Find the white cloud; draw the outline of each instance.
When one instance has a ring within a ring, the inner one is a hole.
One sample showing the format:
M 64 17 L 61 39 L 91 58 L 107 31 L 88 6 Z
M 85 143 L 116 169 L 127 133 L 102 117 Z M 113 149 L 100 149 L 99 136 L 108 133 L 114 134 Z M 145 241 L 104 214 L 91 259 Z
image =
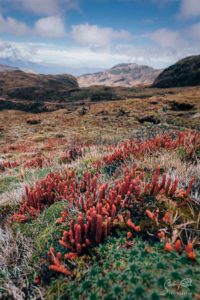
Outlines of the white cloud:
M 191 38 L 192 38 L 194 42 L 199 42 L 200 40 L 200 22 L 199 22 L 195 24 L 188 29 L 188 33 Z
M 4 41 L 0 41 L 0 58 L 9 59 L 13 61 L 13 66 L 15 61 L 20 61 L 28 63 L 34 63 L 40 65 L 51 67 L 59 66 L 62 71 L 66 73 L 68 68 L 84 69 L 91 68 L 109 68 L 118 63 L 135 62 L 142 64 L 147 64 L 159 68 L 163 68 L 188 55 L 196 54 L 199 52 L 199 48 L 193 48 L 189 49 L 185 48 L 177 50 L 161 49 L 157 46 L 145 47 L 141 47 L 130 45 L 123 45 L 111 47 L 110 49 L 103 49 L 99 50 L 86 47 L 60 47 L 53 45 L 43 43 L 25 43 Z
M 1 4 L 3 8 L 7 9 L 9 5 L 12 8 L 19 10 L 24 10 L 31 13 L 42 16 L 48 16 L 62 14 L 62 12 L 67 10 L 74 9 L 78 10 L 79 8 L 79 0 L 5 0 L 0 0 L 0 4 Z
M 3 18 L 4 17 L 0 15 L 0 32 L 3 33 L 7 33 L 15 35 L 25 35 L 30 33 L 30 29 L 25 23 L 18 21 L 15 19 L 11 17 Z
M 125 30 L 121 30 L 117 31 L 112 29 L 113 28 L 108 28 L 100 27 L 96 25 L 90 25 L 86 23 L 87 24 L 84 24 L 72 26 L 72 30 L 71 35 L 75 42 L 79 44 L 86 45 L 94 47 L 105 47 L 110 45 L 112 41 L 117 40 L 126 40 L 131 38 L 131 34 Z
M 168 29 L 162 28 L 164 29 L 159 29 L 149 34 L 149 38 L 158 44 L 163 48 L 167 48 L 176 49 L 177 47 L 179 48 L 187 45 L 187 42 L 184 38 L 183 40 L 182 34 L 178 31 L 173 31 Z
M 58 38 L 62 37 L 66 35 L 64 23 L 61 17 L 55 16 L 51 16 L 43 18 L 40 19 L 36 21 L 33 28 L 27 26 L 26 23 L 17 20 L 11 17 L 4 18 L 0 14 L 0 33 L 7 33 L 12 35 L 31 36 L 41 37 L 52 38 Z
M 43 15 L 50 15 L 57 14 L 59 11 L 59 7 L 57 1 L 53 0 L 42 0 L 44 1 L 38 0 L 20 0 L 21 4 L 26 10 L 36 14 Z
M 34 45 L 24 43 L 20 43 L 0 40 L 0 58 L 7 59 L 14 61 L 20 60 L 26 62 L 30 62 L 35 55 L 36 54 Z
M 0 41 L 0 58 L 5 58 L 40 64 L 52 66 L 51 65 L 63 66 L 63 71 L 65 67 L 95 67 L 100 68 L 104 67 L 111 66 L 116 63 L 128 60 L 126 54 L 117 53 L 113 53 L 109 51 L 96 51 L 91 49 L 87 47 L 57 47 L 56 45 L 52 45 L 39 43 L 25 43 L 4 41 Z
M 48 17 L 39 19 L 35 24 L 34 30 L 35 34 L 37 34 L 40 36 L 48 37 L 53 38 L 57 38 L 65 36 L 65 28 L 63 20 L 59 17 L 54 16 L 50 16 Z
M 182 0 L 180 10 L 179 16 L 183 18 L 187 18 L 198 17 L 200 16 L 200 1 L 198 0 Z

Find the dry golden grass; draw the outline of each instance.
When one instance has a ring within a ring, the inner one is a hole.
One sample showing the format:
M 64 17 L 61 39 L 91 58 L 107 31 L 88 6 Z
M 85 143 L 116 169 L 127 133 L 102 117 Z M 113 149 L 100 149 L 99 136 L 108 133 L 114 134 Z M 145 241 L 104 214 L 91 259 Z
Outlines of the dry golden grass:
M 93 144 L 97 142 L 101 142 L 110 138 L 118 140 L 134 135 L 134 130 L 146 126 L 143 124 L 141 125 L 138 119 L 145 116 L 152 115 L 159 119 L 161 123 L 167 122 L 168 126 L 175 127 L 200 128 L 200 87 L 191 88 L 173 89 L 170 94 L 168 89 L 165 94 L 158 96 L 154 96 L 145 99 L 139 98 L 120 101 L 113 101 L 94 103 L 86 106 L 87 111 L 84 115 L 80 115 L 79 108 L 75 109 L 73 108 L 69 114 L 65 109 L 47 113 L 34 114 L 17 111 L 0 111 L 0 144 L 2 156 L 6 158 L 18 158 L 22 155 L 29 156 L 25 151 L 17 154 L 17 151 L 11 150 L 6 153 L 2 153 L 5 147 L 18 144 L 25 145 L 29 144 L 34 148 L 34 152 L 38 153 L 43 147 L 48 140 L 52 138 L 56 140 L 65 139 L 69 143 L 79 143 L 88 142 Z M 187 103 L 194 104 L 195 108 L 190 111 L 174 111 L 169 108 L 173 101 L 180 103 Z M 40 120 L 41 124 L 33 125 L 27 124 L 27 121 L 32 119 Z M 168 107 L 167 111 L 163 113 L 163 107 Z

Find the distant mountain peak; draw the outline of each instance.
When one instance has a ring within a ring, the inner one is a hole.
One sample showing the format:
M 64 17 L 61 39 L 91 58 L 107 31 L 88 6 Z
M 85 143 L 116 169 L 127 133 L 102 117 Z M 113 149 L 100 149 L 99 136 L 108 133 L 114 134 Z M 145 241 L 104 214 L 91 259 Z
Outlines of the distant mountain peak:
M 139 65 L 135 63 L 122 63 L 114 66 L 111 69 L 96 73 L 92 74 L 85 74 L 78 77 L 78 80 L 80 87 L 86 87 L 94 85 L 122 86 L 126 87 L 137 86 L 147 86 L 152 84 L 155 79 L 160 73 L 163 70 L 156 70 L 151 67 L 143 65 Z
M 132 68 L 137 67 L 135 68 L 140 67 L 138 68 L 142 67 L 145 67 L 152 68 L 146 65 L 142 65 L 135 63 L 120 63 L 122 64 L 118 64 L 112 67 L 111 69 L 117 68 L 121 68 L 132 67 Z
M 122 64 L 118 64 L 112 67 L 111 69 L 120 68 L 132 66 L 135 67 L 133 66 L 138 67 L 139 65 L 135 63 L 120 63 Z

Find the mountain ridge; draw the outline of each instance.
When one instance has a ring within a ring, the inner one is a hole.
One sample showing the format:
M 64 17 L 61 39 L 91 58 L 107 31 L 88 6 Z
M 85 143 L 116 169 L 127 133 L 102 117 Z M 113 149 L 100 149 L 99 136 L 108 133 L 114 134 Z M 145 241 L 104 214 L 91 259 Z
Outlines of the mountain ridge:
M 100 72 L 84 74 L 77 77 L 78 82 L 80 87 L 86 87 L 94 85 L 120 86 L 126 87 L 141 86 L 149 86 L 153 83 L 155 79 L 162 71 L 145 65 L 141 65 L 134 63 L 122 63 L 118 64 L 107 70 Z

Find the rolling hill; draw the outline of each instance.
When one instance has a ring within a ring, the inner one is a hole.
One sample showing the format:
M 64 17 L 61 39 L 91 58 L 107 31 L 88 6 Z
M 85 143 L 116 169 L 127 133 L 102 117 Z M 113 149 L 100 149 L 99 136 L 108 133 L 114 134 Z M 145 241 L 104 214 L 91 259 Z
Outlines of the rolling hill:
M 163 71 L 155 80 L 153 84 L 153 87 L 161 88 L 178 87 L 191 86 L 195 86 L 200 85 L 200 55 L 195 55 L 197 56 L 193 56 L 187 57 L 179 61 L 173 65 Z
M 20 70 L 10 70 L 9 68 L 7 72 L 6 68 L 4 71 L 0 72 L 0 96 L 24 100 L 45 101 L 58 101 L 63 99 L 69 91 L 78 88 L 78 83 L 75 77 L 71 75 L 67 74 L 59 75 L 47 75 L 28 73 L 24 72 Z

